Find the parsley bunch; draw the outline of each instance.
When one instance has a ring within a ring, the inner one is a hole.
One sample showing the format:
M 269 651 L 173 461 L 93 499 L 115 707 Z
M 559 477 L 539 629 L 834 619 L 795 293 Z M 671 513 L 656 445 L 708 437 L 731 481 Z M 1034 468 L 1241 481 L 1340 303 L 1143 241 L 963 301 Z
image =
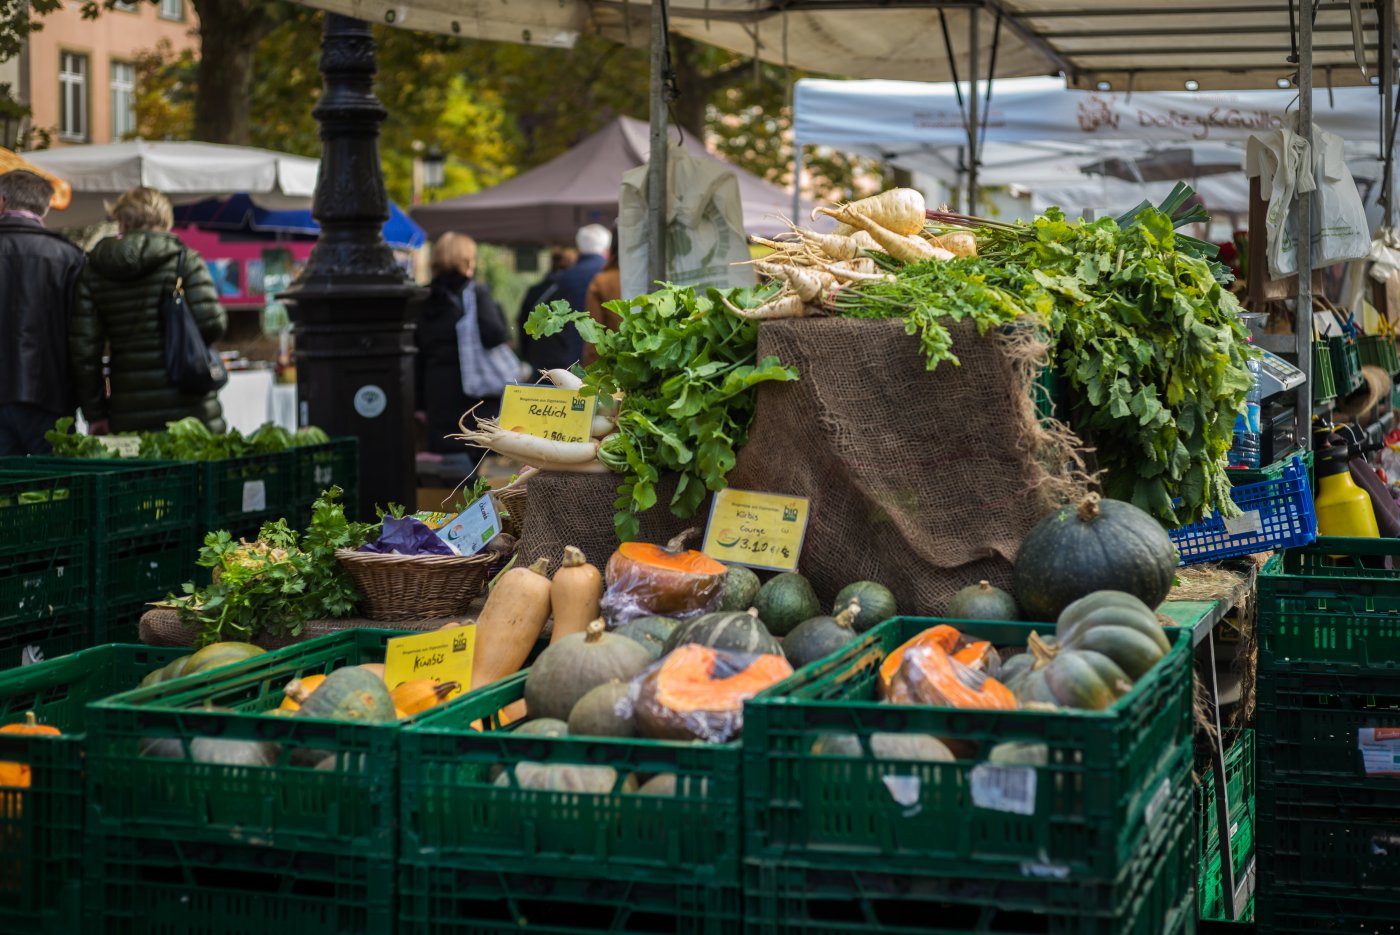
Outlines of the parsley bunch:
M 567 324 L 575 325 L 584 341 L 594 344 L 599 358 L 584 371 L 582 394 L 608 398 L 622 392 L 615 432 L 604 441 L 598 459 L 624 476 L 615 505 L 614 525 L 620 540 L 633 540 L 640 530 L 637 514 L 657 504 L 656 484 L 662 471 L 679 473 L 678 486 L 668 505 L 675 516 L 691 517 L 709 491 L 721 490 L 745 440 L 754 410 L 754 387 L 763 382 L 796 380 L 796 370 L 782 366 L 775 356 L 756 361 L 757 325 L 726 312 L 719 292 L 667 284 L 650 295 L 605 304 L 622 321 L 614 332 L 562 301 L 537 307 L 528 318 L 526 331 L 534 337 L 556 334 Z M 730 299 L 743 306 L 754 303 L 747 290 L 735 290 Z
M 311 525 L 302 536 L 290 529 L 282 519 L 262 525 L 256 542 L 234 541 L 227 531 L 209 532 L 196 564 L 213 570 L 213 583 L 202 588 L 185 582 L 183 597 L 170 596 L 158 606 L 174 608 L 183 622 L 198 627 L 197 646 L 224 640 L 248 640 L 256 633 L 297 636 L 308 620 L 345 617 L 353 613 L 360 596 L 348 574 L 334 558 L 337 548 L 356 548 L 374 535 L 375 524 L 348 522 L 340 502 L 341 488 L 331 487 L 314 503 Z

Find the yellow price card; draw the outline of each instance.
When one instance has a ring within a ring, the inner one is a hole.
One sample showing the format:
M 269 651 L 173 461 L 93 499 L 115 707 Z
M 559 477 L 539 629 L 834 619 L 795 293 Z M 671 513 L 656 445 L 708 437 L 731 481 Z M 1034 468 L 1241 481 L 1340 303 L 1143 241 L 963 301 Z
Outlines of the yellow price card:
M 805 498 L 726 488 L 714 496 L 702 551 L 707 555 L 719 561 L 778 571 L 793 571 L 797 567 L 809 519 L 809 501 Z
M 596 396 L 585 397 L 572 390 L 541 384 L 507 386 L 504 390 L 499 421 L 503 428 L 555 441 L 566 442 L 585 442 L 590 439 Z
M 471 683 L 476 626 L 472 625 L 433 631 L 390 639 L 386 644 L 385 683 L 391 690 L 404 682 L 430 677 L 439 684 L 454 681 L 461 687 L 446 697 L 455 697 L 468 689 Z

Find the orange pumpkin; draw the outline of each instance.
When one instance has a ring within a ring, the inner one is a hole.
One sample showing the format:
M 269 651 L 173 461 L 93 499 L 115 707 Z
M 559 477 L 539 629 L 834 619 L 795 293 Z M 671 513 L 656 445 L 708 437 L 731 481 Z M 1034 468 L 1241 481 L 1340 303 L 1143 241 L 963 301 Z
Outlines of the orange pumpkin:
M 685 549 L 685 542 L 698 531 L 691 528 L 680 534 L 663 547 L 648 543 L 632 542 L 621 544 L 609 559 L 606 570 L 608 593 L 603 606 L 624 593 L 643 615 L 670 615 L 694 612 L 710 608 L 722 594 L 728 567 L 698 551 Z
M 940 645 L 929 645 L 906 655 L 888 694 L 888 700 L 896 704 L 914 704 L 973 709 L 991 709 L 1014 710 L 1019 706 L 1015 695 L 999 680 L 986 676 L 956 661 L 952 655 Z
M 300 708 L 302 703 L 324 682 L 327 676 L 323 674 L 311 674 L 291 681 L 284 688 L 284 698 L 279 707 L 286 710 L 296 711 Z
M 54 726 L 38 724 L 35 714 L 31 712 L 26 712 L 24 721 L 0 727 L 0 734 L 31 736 L 61 736 L 61 731 Z M 0 763 L 0 786 L 28 788 L 31 783 L 31 771 L 28 763 L 4 761 Z
M 738 656 L 698 644 L 684 644 L 668 654 L 660 665 L 649 670 L 641 681 L 636 704 L 637 728 L 642 736 L 661 739 L 727 741 L 736 736 L 742 725 L 743 702 L 792 674 L 793 668 L 782 655 L 764 654 L 751 657 Z M 737 658 L 748 663 L 736 671 L 733 665 Z
M 462 688 L 459 682 L 453 681 L 439 683 L 429 678 L 422 678 L 402 683 L 389 692 L 397 711 L 403 712 L 399 717 L 410 716 L 423 712 L 440 703 Z
M 953 652 L 962 638 L 961 633 L 954 627 L 944 624 L 939 624 L 918 634 L 891 652 L 881 664 L 879 669 L 877 686 L 880 697 L 887 698 L 894 680 L 900 669 L 907 651 L 915 647 L 937 646 L 949 653 Z

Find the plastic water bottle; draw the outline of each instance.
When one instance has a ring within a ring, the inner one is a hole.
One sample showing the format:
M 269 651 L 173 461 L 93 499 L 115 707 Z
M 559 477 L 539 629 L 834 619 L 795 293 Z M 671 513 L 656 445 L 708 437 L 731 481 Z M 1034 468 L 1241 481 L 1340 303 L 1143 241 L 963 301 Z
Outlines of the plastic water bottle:
M 1228 455 L 1230 466 L 1257 469 L 1261 466 L 1261 431 L 1260 420 L 1262 388 L 1261 384 L 1262 362 L 1256 358 L 1251 358 L 1247 363 L 1253 381 L 1248 394 L 1244 412 L 1238 415 L 1235 426 L 1232 447 Z

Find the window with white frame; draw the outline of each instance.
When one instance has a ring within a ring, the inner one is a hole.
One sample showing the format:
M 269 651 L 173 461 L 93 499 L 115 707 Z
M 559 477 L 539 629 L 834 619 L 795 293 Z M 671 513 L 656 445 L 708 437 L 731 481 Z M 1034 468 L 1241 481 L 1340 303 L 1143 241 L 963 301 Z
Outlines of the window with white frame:
M 131 62 L 112 61 L 111 66 L 110 86 L 111 90 L 111 132 L 113 141 L 119 141 L 135 133 L 136 127 L 135 99 L 136 79 L 136 68 Z
M 161 18 L 178 21 L 183 21 L 185 18 L 185 0 L 160 0 L 159 9 L 159 14 Z
M 84 142 L 88 139 L 88 117 L 89 111 L 88 90 L 88 56 L 76 53 L 62 52 L 60 56 L 60 116 L 59 137 L 65 141 Z

